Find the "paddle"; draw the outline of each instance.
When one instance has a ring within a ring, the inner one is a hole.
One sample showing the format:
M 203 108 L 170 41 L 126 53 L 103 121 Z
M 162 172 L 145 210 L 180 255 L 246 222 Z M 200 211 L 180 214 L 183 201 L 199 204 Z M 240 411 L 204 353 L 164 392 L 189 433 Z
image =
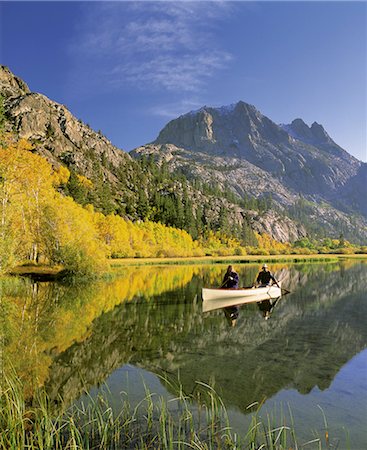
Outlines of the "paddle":
M 290 291 L 289 290 L 282 287 L 280 288 L 282 293 L 284 292 L 284 294 L 289 294 L 292 292 Z M 281 281 L 278 281 L 278 283 L 281 283 Z
M 285 294 L 289 294 L 292 292 L 284 288 L 281 288 L 282 294 L 284 292 Z
M 228 279 L 226 279 L 219 288 L 219 289 L 223 288 L 223 286 L 227 283 Z
M 224 284 L 225 285 L 227 281 L 226 279 L 219 288 L 219 289 L 223 288 Z
M 291 291 L 287 291 L 289 290 L 281 287 L 280 289 L 282 293 L 283 295 L 283 293 L 286 294 L 291 294 Z M 279 280 L 278 283 L 280 283 L 283 281 Z

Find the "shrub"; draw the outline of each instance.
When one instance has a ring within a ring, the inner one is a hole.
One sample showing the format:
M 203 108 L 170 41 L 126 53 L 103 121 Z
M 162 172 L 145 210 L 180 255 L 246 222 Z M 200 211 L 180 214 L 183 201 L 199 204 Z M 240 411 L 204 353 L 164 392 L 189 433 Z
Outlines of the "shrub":
M 335 253 L 344 254 L 353 254 L 355 253 L 354 248 L 348 247 L 343 247 L 345 248 L 341 248 Z
M 243 247 L 237 247 L 234 252 L 235 255 L 238 256 L 243 256 L 247 255 L 247 252 L 245 248 Z
M 265 255 L 263 256 L 269 255 L 269 253 L 266 249 L 262 248 L 250 247 L 246 247 L 247 253 L 250 255 Z
M 326 254 L 330 253 L 330 248 L 328 247 L 322 246 L 324 247 L 319 247 L 318 249 L 318 253 L 322 254 Z

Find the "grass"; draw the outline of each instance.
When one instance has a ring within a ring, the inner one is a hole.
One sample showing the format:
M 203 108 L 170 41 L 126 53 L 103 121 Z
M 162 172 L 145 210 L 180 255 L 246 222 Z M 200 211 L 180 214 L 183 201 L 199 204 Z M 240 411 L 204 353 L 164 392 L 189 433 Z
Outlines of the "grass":
M 64 272 L 64 268 L 61 266 L 56 266 L 42 265 L 30 263 L 26 263 L 15 267 L 11 270 L 10 274 L 20 276 L 28 276 L 42 280 L 47 281 L 51 281 L 55 280 L 61 276 Z
M 39 391 L 30 404 L 24 398 L 20 381 L 16 379 L 6 379 L 0 394 L 0 449 L 7 450 L 14 449 L 49 450 L 135 449 L 144 450 L 153 449 L 168 450 L 193 449 L 200 450 L 223 449 L 275 450 L 316 448 L 321 449 L 337 448 L 330 440 L 326 419 L 323 435 L 315 437 L 304 443 L 297 442 L 293 418 L 287 426 L 283 412 L 277 421 L 268 414 L 263 420 L 258 413 L 261 405 L 251 404 L 248 409 L 255 409 L 250 426 L 241 436 L 234 432 L 230 425 L 226 409 L 222 401 L 213 388 L 203 383 L 199 383 L 194 397 L 185 395 L 179 387 L 177 398 L 168 401 L 146 390 L 146 395 L 136 407 L 132 408 L 126 394 L 122 394 L 120 412 L 114 413 L 109 401 L 110 393 L 104 392 L 95 398 L 87 395 L 87 401 L 78 403 L 55 414 L 54 406 L 43 390 Z
M 295 254 L 289 255 L 270 255 L 222 256 L 189 257 L 161 258 L 134 258 L 110 259 L 110 266 L 113 268 L 128 266 L 167 265 L 214 264 L 235 264 L 268 263 L 293 263 L 316 262 L 336 262 L 347 259 L 362 260 L 367 260 L 367 254 L 313 254 L 309 255 Z M 54 266 L 40 265 L 27 263 L 16 267 L 12 269 L 11 275 L 28 276 L 41 281 L 53 281 L 61 278 L 65 271 L 62 266 Z
M 116 259 L 110 260 L 111 267 L 116 267 L 134 265 L 144 265 L 195 264 L 218 264 L 233 263 L 238 264 L 257 263 L 261 263 L 265 262 L 269 263 L 284 262 L 338 262 L 339 260 L 350 259 L 367 259 L 367 254 L 354 254 L 350 255 L 334 254 L 313 254 L 309 255 L 295 254 L 290 255 L 267 255 L 225 256 L 186 257 L 178 258 L 132 258 Z

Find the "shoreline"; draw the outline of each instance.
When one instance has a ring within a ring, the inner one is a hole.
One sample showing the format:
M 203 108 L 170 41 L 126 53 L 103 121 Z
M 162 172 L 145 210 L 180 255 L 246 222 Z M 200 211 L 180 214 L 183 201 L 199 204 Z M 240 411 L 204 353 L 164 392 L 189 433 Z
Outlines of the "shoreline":
M 112 269 L 133 266 L 146 266 L 157 265 L 161 266 L 168 265 L 192 265 L 196 264 L 200 265 L 209 264 L 233 264 L 280 263 L 303 263 L 312 262 L 335 263 L 345 260 L 365 260 L 367 263 L 367 254 L 353 254 L 349 255 L 339 254 L 316 254 L 306 255 L 298 254 L 296 255 L 257 255 L 235 256 L 215 256 L 193 257 L 151 258 L 128 258 L 114 259 L 108 260 Z M 28 264 L 14 267 L 7 275 L 29 277 L 37 281 L 54 281 L 62 277 L 65 272 L 62 266 L 33 265 Z
M 353 254 L 349 255 L 339 254 L 312 254 L 308 255 L 298 254 L 294 254 L 290 255 L 256 255 L 234 256 L 215 256 L 191 257 L 155 258 L 125 258 L 109 260 L 112 268 L 125 266 L 156 265 L 169 265 L 200 264 L 217 264 L 234 263 L 239 264 L 266 263 L 289 262 L 293 263 L 306 262 L 337 262 L 341 260 L 348 259 L 367 260 L 367 254 Z

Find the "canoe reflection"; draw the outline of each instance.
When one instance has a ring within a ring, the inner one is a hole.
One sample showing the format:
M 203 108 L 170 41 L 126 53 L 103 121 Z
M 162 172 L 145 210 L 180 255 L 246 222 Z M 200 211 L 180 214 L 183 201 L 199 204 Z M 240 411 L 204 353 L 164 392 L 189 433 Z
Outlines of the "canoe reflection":
M 239 315 L 239 306 L 229 306 L 231 307 L 223 308 L 224 313 L 229 325 L 233 328 L 236 324 L 237 319 Z
M 261 301 L 257 303 L 259 309 L 262 313 L 262 314 L 266 321 L 267 320 L 270 318 L 270 314 L 271 314 L 273 310 L 280 298 L 279 296 L 278 298 L 274 299 L 268 299 Z
M 238 299 L 221 299 L 209 300 L 203 301 L 202 308 L 203 313 L 217 310 L 222 309 L 228 322 L 229 326 L 234 327 L 236 324 L 239 315 L 240 307 L 247 304 L 252 303 L 256 303 L 263 316 L 265 320 L 269 319 L 272 312 L 281 297 L 270 298 L 268 294 L 264 294 L 262 298 L 257 295 L 252 298 L 247 297 L 242 300 Z

